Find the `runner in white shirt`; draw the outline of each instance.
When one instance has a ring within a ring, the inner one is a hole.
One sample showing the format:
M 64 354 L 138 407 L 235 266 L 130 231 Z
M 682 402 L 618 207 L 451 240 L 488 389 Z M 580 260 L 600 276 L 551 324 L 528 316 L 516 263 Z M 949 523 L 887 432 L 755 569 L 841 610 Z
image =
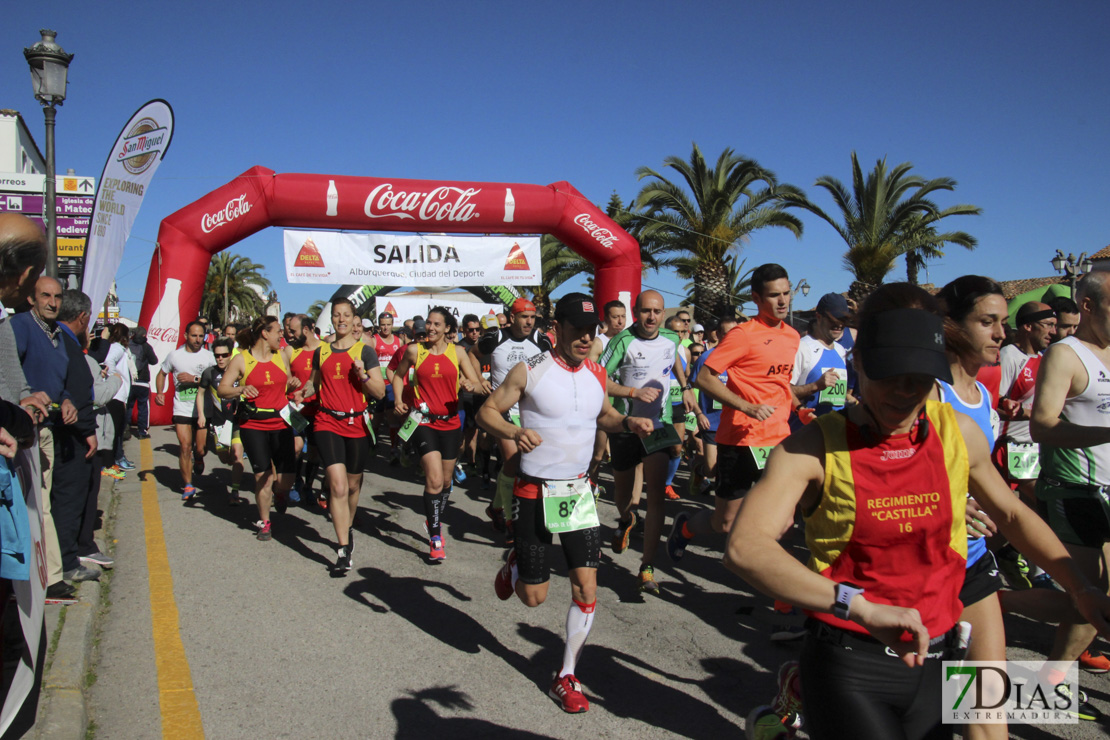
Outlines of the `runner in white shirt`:
M 596 571 L 600 558 L 600 530 L 593 493 L 586 476 L 595 431 L 630 432 L 644 438 L 654 430 L 652 420 L 621 415 L 607 402 L 605 369 L 587 359 L 596 328 L 596 310 L 589 296 L 576 292 L 560 298 L 554 314 L 558 327 L 556 347 L 515 366 L 478 412 L 480 425 L 500 439 L 513 439 L 521 451 L 520 471 L 513 488 L 513 513 L 516 524 L 516 544 L 495 579 L 495 592 L 504 601 L 515 593 L 526 606 L 536 607 L 545 601 L 550 581 L 545 551 L 557 532 L 570 572 L 572 600 L 566 619 L 567 636 L 562 667 L 548 692 L 567 713 L 587 712 L 589 705 L 574 670 L 592 625 L 596 606 Z M 521 426 L 515 426 L 503 416 L 519 403 Z
M 614 300 L 605 304 L 603 308 L 604 321 L 591 346 L 589 359 L 597 362 L 611 339 L 625 329 L 627 318 L 627 308 L 620 300 Z
M 810 418 L 843 408 L 852 396 L 847 388 L 848 374 L 845 348 L 839 342 L 845 330 L 845 322 L 849 316 L 847 301 L 841 294 L 828 293 L 819 300 L 811 333 L 801 339 L 795 359 L 791 383 L 792 389 L 801 404 L 797 410 L 797 417 L 791 416 L 791 426 L 795 429 Z
M 186 343 L 169 354 L 164 360 L 156 377 L 155 386 L 155 403 L 159 406 L 165 406 L 164 382 L 167 376 L 172 376 L 176 390 L 173 402 L 173 421 L 179 444 L 179 465 L 184 485 L 182 492 L 183 499 L 187 501 L 197 493 L 193 483 L 194 473 L 199 476 L 203 471 L 203 453 L 206 441 L 206 430 L 197 428 L 196 398 L 202 373 L 206 368 L 216 365 L 212 352 L 203 348 L 205 329 L 199 321 L 192 321 L 186 328 Z

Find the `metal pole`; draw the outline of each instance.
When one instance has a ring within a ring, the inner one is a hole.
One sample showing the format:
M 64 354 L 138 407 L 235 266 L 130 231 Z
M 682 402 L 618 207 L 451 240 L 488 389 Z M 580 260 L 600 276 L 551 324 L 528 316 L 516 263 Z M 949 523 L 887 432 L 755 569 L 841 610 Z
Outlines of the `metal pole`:
M 228 273 L 225 268 L 224 284 L 223 307 L 223 322 L 225 328 L 228 321 Z
M 55 124 L 56 110 L 52 105 L 48 105 L 43 108 L 45 117 L 46 173 L 46 203 L 45 212 L 47 224 L 47 253 L 46 276 L 58 278 L 57 240 L 56 235 L 56 189 L 55 166 Z

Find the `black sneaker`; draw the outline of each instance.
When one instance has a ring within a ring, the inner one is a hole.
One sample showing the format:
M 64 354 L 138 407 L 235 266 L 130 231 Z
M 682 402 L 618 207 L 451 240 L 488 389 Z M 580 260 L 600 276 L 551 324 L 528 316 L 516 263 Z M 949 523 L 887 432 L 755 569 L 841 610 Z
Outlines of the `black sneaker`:
M 337 558 L 336 562 L 332 568 L 331 573 L 332 577 L 341 577 L 346 576 L 351 569 L 351 548 L 349 544 L 348 546 L 339 547 L 337 551 Z
M 77 592 L 75 588 L 62 580 L 48 586 L 45 593 L 45 603 L 49 605 L 73 605 L 78 603 Z

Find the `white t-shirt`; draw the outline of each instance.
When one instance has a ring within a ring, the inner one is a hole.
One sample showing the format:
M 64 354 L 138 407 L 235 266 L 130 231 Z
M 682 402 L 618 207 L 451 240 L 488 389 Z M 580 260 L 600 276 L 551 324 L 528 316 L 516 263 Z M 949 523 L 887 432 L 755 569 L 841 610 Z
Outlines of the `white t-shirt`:
M 185 344 L 169 354 L 161 365 L 161 371 L 174 378 L 173 382 L 176 386 L 176 375 L 181 372 L 199 376 L 204 370 L 216 364 L 215 359 L 211 351 L 204 349 L 194 353 L 188 351 Z M 174 397 L 173 416 L 195 417 L 197 412 L 195 403 L 198 390 L 198 385 L 178 391 Z M 156 393 L 163 389 L 155 389 Z
M 122 376 L 123 381 L 117 393 L 113 396 L 113 400 L 127 402 L 132 382 L 129 358 L 131 353 L 119 343 L 113 342 L 106 356 L 105 364 L 108 368 L 109 373 L 118 373 Z

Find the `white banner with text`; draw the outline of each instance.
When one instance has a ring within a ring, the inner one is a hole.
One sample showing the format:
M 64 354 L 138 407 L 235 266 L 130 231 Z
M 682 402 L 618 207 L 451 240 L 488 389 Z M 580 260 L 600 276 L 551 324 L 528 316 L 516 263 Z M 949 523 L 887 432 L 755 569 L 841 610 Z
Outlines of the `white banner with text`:
M 419 287 L 494 285 L 534 286 L 541 282 L 540 240 L 538 236 L 509 236 L 349 233 L 326 231 L 284 230 L 284 245 L 287 279 L 290 283 L 341 284 L 376 284 Z

